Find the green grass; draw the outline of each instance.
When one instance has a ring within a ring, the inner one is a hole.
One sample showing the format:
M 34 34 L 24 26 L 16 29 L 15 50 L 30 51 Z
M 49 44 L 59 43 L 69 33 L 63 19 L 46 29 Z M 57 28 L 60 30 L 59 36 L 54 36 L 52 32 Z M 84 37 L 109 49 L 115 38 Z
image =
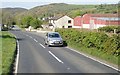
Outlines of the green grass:
M 0 75 L 1 75 L 2 71 L 2 40 L 1 35 L 0 37 Z M 2 34 L 0 31 L 0 35 Z
M 98 58 L 106 61 L 110 63 L 112 63 L 118 65 L 119 64 L 118 61 L 118 57 L 108 54 L 104 53 L 106 52 L 99 51 L 94 48 L 86 48 L 81 46 L 80 48 L 78 45 L 74 44 L 69 44 L 69 47 L 74 48 L 74 49 L 84 53 L 86 53 L 90 55 L 94 56 Z
M 2 69 L 2 73 L 11 73 L 11 65 L 13 64 L 15 51 L 16 45 L 16 41 L 14 35 L 13 35 L 10 33 L 6 31 L 2 32 L 2 38 L 1 37 L 0 39 L 2 39 Z

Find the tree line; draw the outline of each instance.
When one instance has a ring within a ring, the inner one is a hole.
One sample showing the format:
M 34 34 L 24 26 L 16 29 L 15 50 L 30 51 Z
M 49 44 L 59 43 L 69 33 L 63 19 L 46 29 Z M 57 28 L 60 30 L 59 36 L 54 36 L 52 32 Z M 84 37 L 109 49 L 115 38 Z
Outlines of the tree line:
M 2 22 L 5 26 L 6 24 L 8 28 L 9 27 L 13 25 L 18 25 L 22 28 L 29 28 L 27 27 L 31 26 L 35 29 L 40 28 L 43 22 L 39 19 L 37 17 L 29 16 L 23 16 L 22 18 L 18 18 L 18 19 L 14 17 L 9 17 L 5 19 L 1 19 L 4 20 Z M 6 21 L 6 19 L 7 19 L 7 20 Z
M 42 24 L 42 21 L 40 20 L 36 17 L 35 18 L 31 16 L 25 16 L 27 17 L 23 17 L 20 21 L 20 24 L 19 25 L 23 28 L 29 28 L 27 27 L 31 26 L 35 29 L 40 28 Z

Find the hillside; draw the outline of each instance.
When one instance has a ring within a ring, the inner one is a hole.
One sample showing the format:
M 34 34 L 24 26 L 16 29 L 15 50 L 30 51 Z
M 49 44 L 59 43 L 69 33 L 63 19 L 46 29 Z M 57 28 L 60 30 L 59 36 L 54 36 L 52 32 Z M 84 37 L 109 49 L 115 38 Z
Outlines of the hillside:
M 9 20 L 12 21 L 16 22 L 16 23 L 20 21 L 23 18 L 27 16 L 31 16 L 41 18 L 45 17 L 56 16 L 67 15 L 73 18 L 77 16 L 81 16 L 86 13 L 118 13 L 118 4 L 109 4 L 93 5 L 77 5 L 73 4 L 57 3 L 51 3 L 53 4 L 44 5 L 35 7 L 31 9 L 27 10 L 28 9 L 18 8 L 3 8 L 2 11 L 2 15 L 3 23 L 7 24 L 8 22 L 9 24 Z
M 5 24 L 9 24 L 11 20 L 12 21 L 16 22 L 14 21 L 16 21 L 15 18 L 16 16 L 25 12 L 29 10 L 22 8 L 2 8 L 2 13 L 1 11 L 2 15 L 1 14 L 0 16 L 2 16 L 2 22 Z
M 13 16 L 17 15 L 26 11 L 27 11 L 27 9 L 21 8 L 2 8 L 2 15 L 8 16 L 12 15 Z M 3 17 L 4 17 L 5 16 L 3 16 Z
M 53 3 L 48 5 L 38 6 L 33 8 L 28 11 L 30 13 L 34 13 L 38 15 L 41 15 L 46 16 L 51 15 L 51 16 L 60 14 L 65 15 L 63 14 L 68 14 L 68 12 L 70 12 L 74 10 L 86 10 L 91 9 L 89 10 L 94 9 L 95 9 L 95 5 L 75 5 L 71 4 L 59 3 Z
M 70 16 L 70 17 L 74 17 L 78 15 L 82 15 L 86 13 L 117 13 L 118 7 L 118 5 L 116 4 L 112 4 L 106 5 L 108 4 L 94 5 L 78 5 L 72 4 L 58 3 L 53 3 L 48 5 L 38 6 L 33 8 L 28 11 L 29 14 L 34 14 L 38 16 L 46 16 L 61 15 L 65 15 L 66 14 Z

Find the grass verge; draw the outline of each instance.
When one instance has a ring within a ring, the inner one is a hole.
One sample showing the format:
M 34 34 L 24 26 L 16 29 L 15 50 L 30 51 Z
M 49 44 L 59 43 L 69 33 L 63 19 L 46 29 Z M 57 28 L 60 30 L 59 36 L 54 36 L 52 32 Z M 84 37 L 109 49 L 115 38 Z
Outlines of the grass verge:
M 2 35 L 1 37 L 2 33 L 1 31 L 0 33 L 0 75 L 1 75 L 2 71 Z
M 86 53 L 90 55 L 95 56 L 95 57 L 106 61 L 110 63 L 112 63 L 116 65 L 120 64 L 117 62 L 119 61 L 118 57 L 108 54 L 105 53 L 101 51 L 99 51 L 94 48 L 86 48 L 81 46 L 81 47 L 78 46 L 74 44 L 69 44 L 69 48 L 70 47 L 76 50 L 81 52 L 82 51 L 84 53 Z
M 0 39 L 2 39 L 2 73 L 11 73 L 12 71 L 12 67 L 15 57 L 14 59 L 16 47 L 16 40 L 14 36 L 15 35 L 13 35 L 10 33 L 6 31 L 4 31 L 3 30 L 2 35 L 0 35 L 1 36 L 3 37 L 1 38 Z

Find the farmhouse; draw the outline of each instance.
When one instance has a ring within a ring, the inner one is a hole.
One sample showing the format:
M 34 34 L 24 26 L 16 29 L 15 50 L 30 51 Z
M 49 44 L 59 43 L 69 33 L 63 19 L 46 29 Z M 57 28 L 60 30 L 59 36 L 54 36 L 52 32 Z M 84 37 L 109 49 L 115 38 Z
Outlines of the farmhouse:
M 94 29 L 96 29 L 100 27 L 108 26 L 113 25 L 119 25 L 120 21 L 120 19 L 117 14 L 86 14 L 82 16 L 83 17 L 78 16 L 74 18 L 74 26 L 72 27 L 81 28 Z
M 59 17 L 51 17 L 53 18 L 49 19 L 49 23 L 51 27 L 52 26 L 56 28 L 72 28 L 73 26 L 73 19 L 66 15 L 65 16 Z

